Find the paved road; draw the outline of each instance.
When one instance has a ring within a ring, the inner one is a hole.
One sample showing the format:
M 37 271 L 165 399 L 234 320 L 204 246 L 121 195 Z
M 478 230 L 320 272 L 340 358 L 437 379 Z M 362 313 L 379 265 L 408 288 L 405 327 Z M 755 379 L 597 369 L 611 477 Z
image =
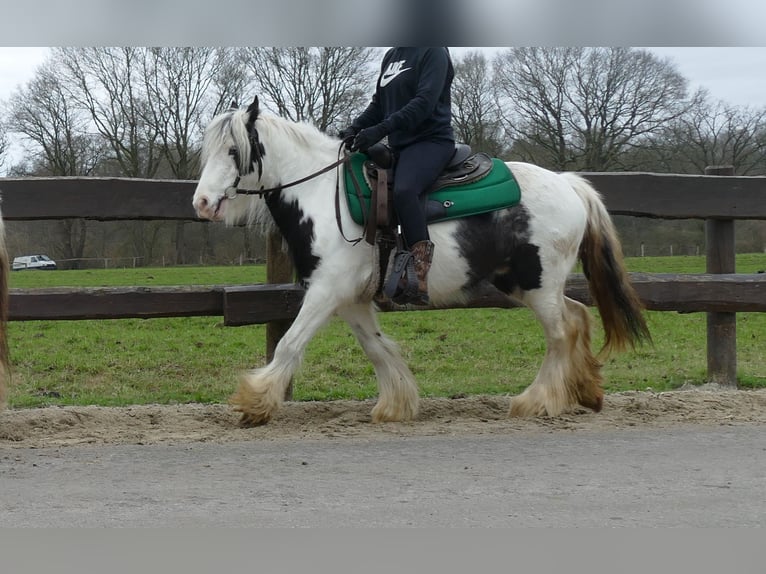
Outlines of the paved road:
M 687 427 L 669 430 L 627 430 L 608 432 L 558 432 L 483 436 L 383 438 L 376 440 L 271 441 L 242 443 L 71 447 L 56 449 L 0 449 L 0 526 L 248 526 L 271 527 L 354 526 L 703 526 L 766 526 L 766 427 L 749 425 L 733 427 Z

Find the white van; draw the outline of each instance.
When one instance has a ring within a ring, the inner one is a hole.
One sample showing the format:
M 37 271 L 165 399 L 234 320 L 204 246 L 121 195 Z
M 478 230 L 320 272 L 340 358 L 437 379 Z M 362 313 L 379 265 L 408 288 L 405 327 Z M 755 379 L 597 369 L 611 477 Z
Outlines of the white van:
M 57 269 L 56 261 L 51 260 L 47 255 L 42 254 L 36 255 L 15 257 L 12 264 L 12 270 L 36 269 L 37 270 L 53 270 Z

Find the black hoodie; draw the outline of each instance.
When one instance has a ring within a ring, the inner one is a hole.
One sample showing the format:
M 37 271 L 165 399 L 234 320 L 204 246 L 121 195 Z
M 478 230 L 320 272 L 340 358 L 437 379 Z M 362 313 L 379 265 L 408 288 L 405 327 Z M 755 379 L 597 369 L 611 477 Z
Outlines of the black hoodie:
M 382 123 L 388 131 L 389 144 L 392 148 L 399 149 L 418 141 L 437 139 L 454 140 L 454 133 L 451 124 L 451 103 L 450 92 L 454 71 L 448 49 L 443 47 L 396 47 L 390 49 L 384 56 L 375 94 L 367 108 L 352 124 L 357 130 Z

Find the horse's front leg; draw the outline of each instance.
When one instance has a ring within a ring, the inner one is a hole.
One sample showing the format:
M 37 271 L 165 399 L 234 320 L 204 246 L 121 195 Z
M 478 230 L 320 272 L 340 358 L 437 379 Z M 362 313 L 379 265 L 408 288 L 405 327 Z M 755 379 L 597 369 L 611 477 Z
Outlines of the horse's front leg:
M 300 365 L 305 348 L 311 339 L 333 314 L 337 306 L 325 292 L 313 286 L 307 290 L 301 309 L 292 325 L 277 344 L 272 361 L 263 367 L 242 374 L 238 388 L 229 401 L 235 410 L 242 413 L 241 424 L 249 426 L 266 424 L 282 405 L 286 389 Z
M 397 345 L 382 333 L 372 303 L 359 303 L 346 306 L 338 310 L 338 314 L 348 323 L 366 354 L 373 364 L 378 382 L 379 395 L 377 404 L 372 411 L 372 422 L 403 421 L 414 419 L 418 409 L 418 389 L 413 375 L 403 359 Z

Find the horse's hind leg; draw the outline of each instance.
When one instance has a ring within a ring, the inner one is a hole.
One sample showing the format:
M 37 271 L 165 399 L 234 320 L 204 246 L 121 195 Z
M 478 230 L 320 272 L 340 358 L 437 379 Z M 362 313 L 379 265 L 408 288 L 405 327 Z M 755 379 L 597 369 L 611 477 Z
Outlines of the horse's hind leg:
M 543 327 L 547 346 L 544 360 L 534 381 L 522 394 L 511 400 L 510 416 L 556 416 L 570 409 L 578 403 L 597 411 L 601 409 L 603 397 L 601 386 L 600 364 L 592 354 L 590 346 L 590 316 L 585 306 L 562 295 L 552 296 L 536 291 L 525 293 L 523 300 L 533 311 Z
M 603 378 L 601 374 L 601 364 L 592 353 L 591 346 L 591 316 L 586 306 L 565 296 L 565 302 L 576 338 L 572 336 L 573 345 L 571 352 L 569 376 L 575 382 L 577 391 L 577 399 L 580 405 L 598 412 L 603 408 Z
M 416 416 L 418 408 L 418 389 L 413 375 L 405 363 L 396 344 L 382 333 L 372 304 L 359 303 L 344 307 L 337 312 L 348 323 L 364 351 L 373 364 L 378 382 L 379 394 L 378 402 L 372 411 L 372 422 L 401 421 L 411 420 Z

